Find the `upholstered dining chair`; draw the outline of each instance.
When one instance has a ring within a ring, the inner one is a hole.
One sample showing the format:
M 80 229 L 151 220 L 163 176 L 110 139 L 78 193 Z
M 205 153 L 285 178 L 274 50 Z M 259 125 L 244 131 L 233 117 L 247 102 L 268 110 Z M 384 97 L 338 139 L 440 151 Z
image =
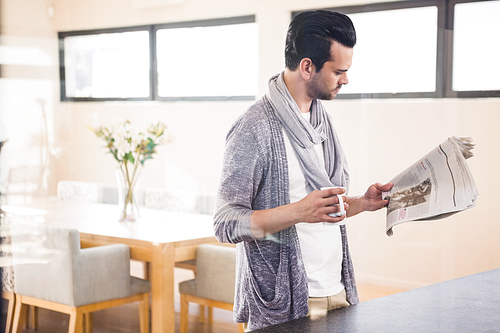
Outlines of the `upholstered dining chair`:
M 100 183 L 68 180 L 60 180 L 57 185 L 57 198 L 60 200 L 78 202 L 96 202 L 114 204 L 118 203 L 119 197 L 117 185 L 112 185 Z M 139 204 L 144 203 L 144 190 L 138 189 L 137 198 Z
M 14 291 L 14 273 L 12 264 L 12 260 L 11 225 L 13 221 L 11 207 L 9 207 L 9 212 L 0 209 L 0 255 L 1 263 L 0 267 L 1 277 L 1 297 L 9 302 L 8 303 L 5 324 L 5 333 L 11 333 L 16 299 Z M 33 330 L 37 328 L 37 309 L 34 307 L 30 307 L 26 314 L 26 323 L 28 324 L 31 318 Z M 36 221 L 37 215 L 31 215 L 35 211 L 30 211 L 27 215 L 15 217 L 16 222 L 24 221 L 25 224 L 28 221 Z M 1 207 L 5 209 L 6 205 Z
M 233 310 L 235 283 L 236 250 L 234 247 L 211 244 L 201 244 L 196 251 L 196 269 L 197 273 L 195 279 L 182 282 L 178 285 L 181 298 L 180 329 L 180 333 L 187 333 L 188 329 L 188 318 L 189 302 L 195 303 L 209 307 L 208 323 L 212 323 L 212 312 L 210 309 L 214 307 L 231 311 Z M 243 332 L 243 326 L 239 323 L 239 332 Z
M 6 185 L 6 193 L 15 194 L 21 194 L 27 197 L 27 195 L 35 193 L 40 187 L 41 183 L 42 167 L 35 165 L 25 165 L 23 166 L 14 167 L 9 169 L 8 177 Z
M 84 249 L 80 249 L 79 234 L 77 230 L 39 225 L 26 225 L 12 234 L 12 245 L 14 276 L 14 291 L 16 295 L 16 302 L 13 326 L 13 332 L 22 333 L 22 325 L 28 305 L 45 308 L 70 315 L 68 332 L 92 332 L 92 312 L 128 303 L 139 302 L 140 326 L 141 333 L 149 333 L 149 297 L 150 285 L 148 281 L 130 276 L 130 248 L 123 244 L 115 244 Z
M 10 224 L 10 220 L 3 215 L 3 211 L 0 208 L 0 253 L 1 263 L 0 267 L 1 285 L 1 298 L 2 298 L 8 301 L 5 328 L 5 333 L 10 333 L 12 328 L 12 323 L 15 305 L 14 280 L 12 263 L 11 240 L 10 234 L 8 226 Z M 3 327 L 0 327 L 1 332 Z

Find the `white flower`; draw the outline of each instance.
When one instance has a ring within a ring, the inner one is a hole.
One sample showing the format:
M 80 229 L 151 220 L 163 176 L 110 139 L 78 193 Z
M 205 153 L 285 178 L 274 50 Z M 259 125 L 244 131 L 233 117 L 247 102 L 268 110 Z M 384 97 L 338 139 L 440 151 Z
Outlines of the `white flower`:
M 122 158 L 128 153 L 131 151 L 130 143 L 127 140 L 123 138 L 119 138 L 118 140 L 115 139 L 114 143 L 114 147 L 116 148 L 118 152 L 117 155 Z
M 111 138 L 116 142 L 120 142 L 126 139 L 128 135 L 127 131 L 126 130 L 123 126 L 118 126 L 112 130 Z
M 141 163 L 150 158 L 156 153 L 155 146 L 159 144 L 165 144 L 171 141 L 170 133 L 165 131 L 166 126 L 162 123 L 144 125 L 142 129 L 138 129 L 127 120 L 116 120 L 110 128 L 99 126 L 94 132 L 97 136 L 105 140 L 110 151 L 119 163 L 126 163 L 129 161 L 135 165 L 140 162 Z M 92 117 L 91 126 L 97 126 L 96 117 Z M 132 154 L 132 159 L 123 160 L 126 154 Z M 150 146 L 150 139 L 154 142 Z
M 132 146 L 134 150 L 137 150 L 141 145 L 143 141 L 147 139 L 147 138 L 144 134 L 140 132 L 135 132 L 137 133 L 133 133 L 131 137 L 131 148 Z
M 92 113 L 94 114 L 89 115 L 88 119 L 87 117 L 86 125 L 91 131 L 95 132 L 101 127 L 99 122 L 98 117 L 96 113 Z

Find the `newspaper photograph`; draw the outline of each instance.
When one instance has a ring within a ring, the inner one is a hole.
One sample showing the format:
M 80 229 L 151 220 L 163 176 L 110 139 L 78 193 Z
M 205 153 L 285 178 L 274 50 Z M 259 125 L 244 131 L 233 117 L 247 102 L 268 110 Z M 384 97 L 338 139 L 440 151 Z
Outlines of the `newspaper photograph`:
M 474 207 L 476 203 L 478 192 L 466 160 L 473 156 L 472 150 L 474 146 L 471 138 L 450 137 L 444 142 L 390 181 L 395 185 L 391 190 L 382 194 L 383 198 L 389 201 L 387 208 L 386 227 L 386 235 L 393 236 L 393 227 L 399 224 L 412 221 L 419 221 L 432 220 L 444 218 L 461 211 Z

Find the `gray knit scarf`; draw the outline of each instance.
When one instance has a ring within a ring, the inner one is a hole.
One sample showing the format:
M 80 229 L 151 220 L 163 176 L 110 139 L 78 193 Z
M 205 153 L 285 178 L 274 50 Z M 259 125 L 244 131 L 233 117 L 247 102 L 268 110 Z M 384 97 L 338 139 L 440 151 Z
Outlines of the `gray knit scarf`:
M 319 100 L 312 100 L 310 123 L 302 117 L 298 106 L 290 94 L 285 84 L 282 72 L 272 77 L 268 84 L 268 96 L 278 118 L 282 124 L 285 132 L 288 136 L 303 173 L 307 182 L 306 189 L 308 193 L 316 189 L 328 186 L 337 186 L 346 187 L 346 194 L 349 186 L 349 177 L 346 159 L 330 117 Z M 323 142 L 325 168 L 320 167 L 320 159 L 313 146 Z

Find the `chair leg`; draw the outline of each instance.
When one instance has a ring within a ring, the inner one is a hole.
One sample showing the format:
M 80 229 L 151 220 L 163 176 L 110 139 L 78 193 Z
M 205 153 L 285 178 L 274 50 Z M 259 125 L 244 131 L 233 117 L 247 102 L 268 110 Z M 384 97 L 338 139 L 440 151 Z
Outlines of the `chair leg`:
M 22 333 L 24 321 L 26 320 L 26 314 L 28 310 L 28 305 L 22 303 L 22 299 L 19 297 L 16 301 L 14 317 L 13 321 L 12 332 L 15 333 Z
M 88 333 L 92 333 L 93 331 L 93 312 L 83 313 L 83 332 Z
M 8 308 L 6 322 L 6 327 L 5 329 L 6 333 L 11 333 L 12 329 L 14 314 L 16 299 L 16 295 L 13 293 L 9 293 L 7 298 L 9 303 Z
M 209 324 L 213 324 L 213 307 L 208 307 L 208 322 Z
M 150 263 L 148 262 L 143 262 L 143 275 L 145 280 L 151 281 L 150 267 L 151 267 Z
M 188 318 L 189 312 L 188 314 L 189 308 L 189 303 L 186 298 L 185 294 L 181 294 L 180 297 L 181 297 L 180 312 L 180 333 L 187 333 L 188 331 Z
M 83 313 L 79 310 L 77 308 L 73 308 L 70 314 L 70 318 L 69 325 L 68 333 L 82 333 L 83 323 Z
M 26 311 L 24 315 L 24 328 L 29 328 L 30 322 L 30 314 L 32 311 L 33 306 L 29 305 L 28 305 L 26 309 Z
M 243 333 L 245 332 L 244 328 L 243 323 L 238 323 L 238 329 L 239 333 Z
M 149 293 L 144 293 L 142 301 L 139 302 L 139 306 L 140 326 L 140 333 L 149 333 Z
M 33 305 L 29 305 L 26 312 L 25 317 L 26 315 L 25 324 L 25 328 L 29 328 L 30 326 L 30 322 L 32 323 L 32 327 L 33 329 L 37 329 L 38 327 L 38 307 L 37 307 Z
M 33 329 L 37 329 L 38 327 L 38 307 L 34 306 L 31 306 L 30 308 L 32 324 L 33 324 Z
M 205 321 L 205 306 L 203 305 L 199 305 L 199 314 L 198 318 L 199 322 L 204 323 Z

